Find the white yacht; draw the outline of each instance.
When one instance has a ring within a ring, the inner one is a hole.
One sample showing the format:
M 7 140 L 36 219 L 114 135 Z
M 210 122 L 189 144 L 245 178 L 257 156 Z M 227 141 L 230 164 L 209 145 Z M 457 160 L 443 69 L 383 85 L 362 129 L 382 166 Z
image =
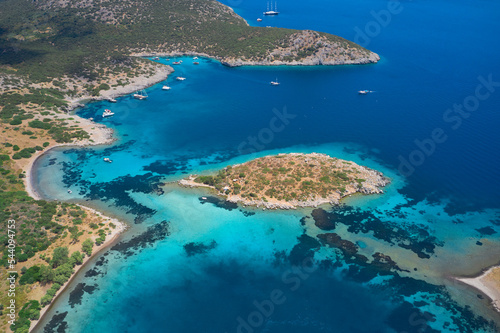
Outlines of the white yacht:
M 357 92 L 360 93 L 358 94 L 365 95 L 367 94 L 371 91 L 367 90 L 362 90 Z
M 113 98 L 109 98 L 108 101 L 114 103 L 118 102 L 117 101 L 117 100 Z
M 270 84 L 273 86 L 279 86 L 280 84 L 278 81 L 277 77 L 275 81 L 271 81 Z
M 132 96 L 135 98 L 141 100 L 146 99 L 148 97 L 145 91 L 143 90 L 140 92 L 135 92 L 137 93 Z
M 179 77 L 181 76 L 177 77 L 176 76 L 176 80 L 181 81 L 183 81 L 187 78 L 183 77 Z
M 102 159 L 105 160 L 103 161 L 110 163 L 112 163 L 112 159 L 111 161 L 110 158 L 106 157 Z
M 269 10 L 269 3 L 268 1 L 267 10 L 267 11 L 263 13 L 264 15 L 271 16 L 277 15 L 280 13 L 277 10 L 277 4 L 275 1 L 274 10 L 273 9 L 272 1 L 271 3 L 271 7 Z
M 198 57 L 194 57 L 193 60 L 198 60 L 199 58 Z
M 262 20 L 263 19 L 259 18 L 258 17 L 257 22 L 262 22 Z
M 111 110 L 107 109 L 105 109 L 102 115 L 103 119 L 105 117 L 109 117 L 114 115 L 114 114 Z
M 166 85 L 165 84 L 162 88 L 162 90 L 169 90 L 172 88 L 170 87 Z

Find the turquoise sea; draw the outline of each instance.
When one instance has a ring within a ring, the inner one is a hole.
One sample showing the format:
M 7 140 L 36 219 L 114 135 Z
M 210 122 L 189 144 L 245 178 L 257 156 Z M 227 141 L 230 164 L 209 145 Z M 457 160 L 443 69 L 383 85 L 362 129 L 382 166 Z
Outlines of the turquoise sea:
M 78 115 L 112 127 L 118 139 L 112 146 L 89 148 L 57 148 L 42 156 L 35 165 L 37 189 L 45 198 L 82 203 L 128 222 L 130 229 L 115 245 L 98 256 L 78 274 L 70 288 L 56 300 L 36 332 L 201 332 L 212 333 L 227 332 L 496 332 L 500 324 L 500 316 L 493 311 L 486 296 L 454 280 L 453 276 L 469 276 L 500 262 L 500 133 L 500 43 L 500 3 L 486 0 L 429 1 L 315 0 L 308 2 L 293 0 L 278 3 L 280 15 L 257 22 L 267 4 L 263 1 L 233 0 L 224 2 L 253 25 L 311 29 L 332 33 L 362 44 L 382 57 L 378 64 L 360 66 L 274 67 L 228 68 L 209 58 L 194 66 L 191 56 L 158 60 L 164 64 L 183 59 L 168 80 L 146 90 L 150 98 L 142 102 L 125 95 L 116 103 L 94 102 L 77 111 Z M 349 198 L 342 206 L 290 211 L 268 211 L 231 205 L 203 190 L 179 188 L 174 182 L 189 174 L 198 174 L 262 156 L 286 152 L 318 152 L 354 161 L 383 172 L 393 180 L 383 195 Z M 105 108 L 111 108 L 116 115 L 103 120 L 100 116 Z M 282 83 L 278 88 L 268 85 L 275 77 Z M 373 92 L 366 95 L 357 95 L 364 88 Z M 160 89 L 165 83 L 173 88 L 167 91 Z M 177 75 L 186 77 L 185 81 L 174 80 Z M 102 162 L 108 156 L 114 163 Z

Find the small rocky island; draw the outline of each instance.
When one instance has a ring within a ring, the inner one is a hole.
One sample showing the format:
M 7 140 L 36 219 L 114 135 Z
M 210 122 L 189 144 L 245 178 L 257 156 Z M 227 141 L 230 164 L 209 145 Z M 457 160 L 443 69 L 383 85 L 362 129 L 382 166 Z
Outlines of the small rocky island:
M 241 164 L 226 167 L 214 175 L 193 175 L 179 181 L 179 185 L 191 187 L 210 187 L 217 191 L 218 195 L 224 196 L 229 201 L 246 205 L 276 209 L 294 209 L 298 207 L 315 207 L 319 205 L 329 203 L 333 205 L 339 204 L 342 198 L 356 193 L 369 194 L 383 193 L 382 188 L 391 181 L 380 172 L 365 167 L 352 162 L 317 153 L 304 154 L 298 153 L 289 153 L 263 157 Z

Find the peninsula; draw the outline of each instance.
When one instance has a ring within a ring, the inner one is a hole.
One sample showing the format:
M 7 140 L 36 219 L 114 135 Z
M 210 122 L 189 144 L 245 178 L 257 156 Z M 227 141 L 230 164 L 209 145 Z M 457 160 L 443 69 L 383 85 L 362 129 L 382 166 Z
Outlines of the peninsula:
M 457 280 L 469 285 L 479 290 L 489 297 L 492 301 L 492 305 L 496 310 L 500 312 L 500 266 L 494 266 L 487 270 L 487 271 L 476 277 L 468 278 L 457 278 Z
M 263 157 L 241 164 L 227 167 L 213 175 L 192 176 L 179 181 L 179 185 L 192 187 L 205 186 L 214 189 L 218 195 L 224 196 L 230 202 L 239 202 L 246 205 L 276 209 L 294 209 L 298 207 L 315 207 L 322 204 L 338 205 L 342 198 L 356 193 L 367 194 L 383 193 L 382 188 L 391 181 L 381 173 L 355 163 L 317 153 L 304 154 L 298 153 L 289 153 Z

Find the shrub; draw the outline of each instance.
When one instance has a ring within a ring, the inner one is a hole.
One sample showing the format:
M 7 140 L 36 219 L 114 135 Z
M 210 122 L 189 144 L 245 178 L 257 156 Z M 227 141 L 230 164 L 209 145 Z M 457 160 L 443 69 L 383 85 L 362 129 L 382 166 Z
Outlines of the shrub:
M 38 120 L 33 120 L 28 123 L 30 127 L 35 128 L 43 129 L 48 130 L 53 126 L 51 124 L 47 122 L 43 122 Z
M 70 263 L 74 266 L 75 265 L 79 265 L 83 263 L 83 255 L 78 251 L 74 252 L 73 252 L 70 259 Z
M 26 270 L 26 271 L 21 277 L 18 282 L 22 285 L 28 284 L 32 284 L 38 281 L 40 281 L 40 267 L 38 266 L 33 266 Z
M 39 270 L 39 281 L 44 284 L 53 282 L 53 281 L 55 277 L 55 273 L 53 269 L 48 266 L 44 265 L 42 265 Z
M 53 257 L 51 261 L 52 266 L 55 268 L 60 266 L 68 262 L 69 258 L 68 256 L 69 252 L 67 247 L 59 247 L 53 250 Z
M 43 306 L 47 306 L 46 305 L 50 304 L 51 301 L 53 297 L 49 296 L 50 295 L 46 295 L 42 297 L 40 302 L 41 302 L 42 307 Z
M 110 88 L 110 86 L 108 84 L 104 83 L 103 83 L 97 88 L 100 90 L 109 90 Z
M 16 118 L 14 119 L 8 123 L 11 125 L 18 125 L 22 124 L 22 120 L 18 118 Z
M 82 244 L 82 252 L 83 252 L 89 256 L 91 256 L 92 252 L 92 249 L 94 244 L 92 240 L 90 239 L 86 239 Z

